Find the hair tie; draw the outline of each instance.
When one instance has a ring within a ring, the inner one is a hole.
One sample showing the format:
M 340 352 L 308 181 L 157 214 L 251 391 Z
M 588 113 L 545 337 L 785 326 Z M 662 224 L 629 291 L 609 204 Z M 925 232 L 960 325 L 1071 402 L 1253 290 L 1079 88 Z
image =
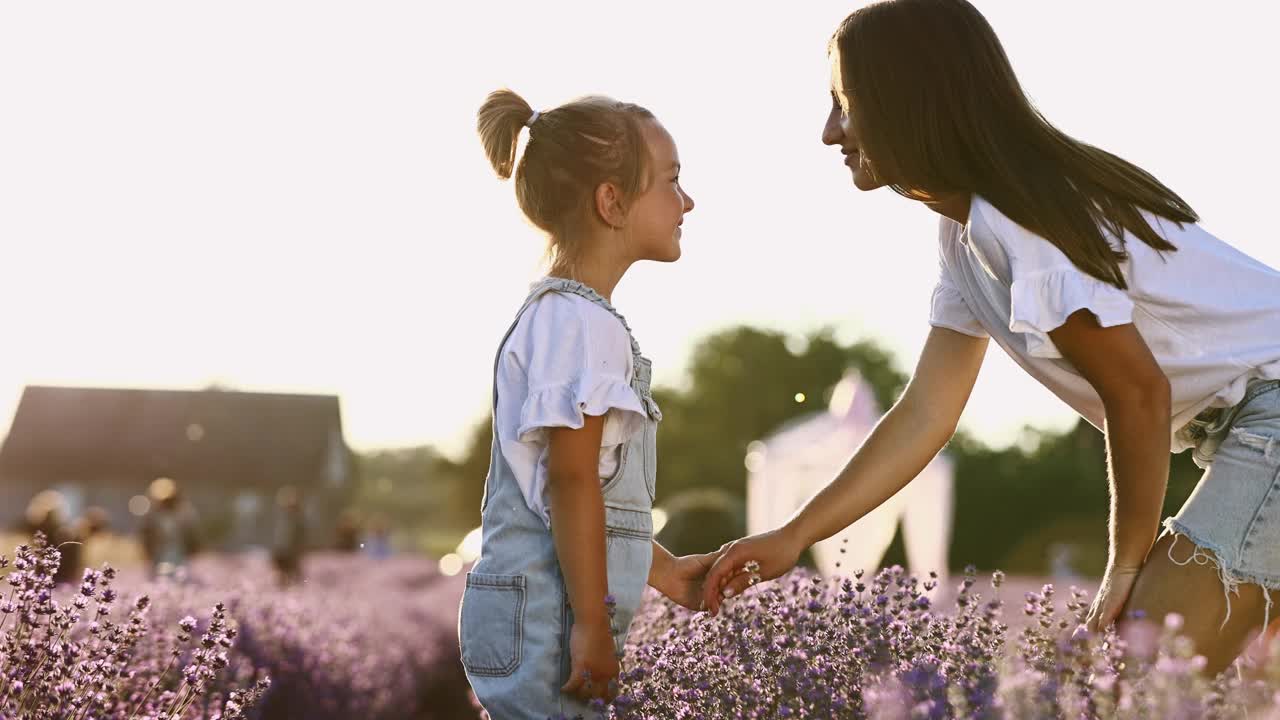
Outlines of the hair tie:
M 539 117 L 541 113 L 538 111 L 533 111 L 533 112 L 529 119 L 525 122 L 525 126 L 531 128 L 536 121 Z

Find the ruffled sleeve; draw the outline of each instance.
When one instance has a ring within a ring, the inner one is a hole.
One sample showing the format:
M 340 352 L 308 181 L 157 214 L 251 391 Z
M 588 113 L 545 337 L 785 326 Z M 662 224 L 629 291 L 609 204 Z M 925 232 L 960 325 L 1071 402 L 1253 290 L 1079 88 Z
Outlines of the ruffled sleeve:
M 976 207 L 993 232 L 1009 259 L 1010 275 L 1010 330 L 1025 338 L 1027 354 L 1033 357 L 1053 359 L 1063 358 L 1047 333 L 1062 326 L 1070 315 L 1081 310 L 1089 310 L 1103 328 L 1132 323 L 1134 304 L 1127 292 L 1082 271 L 1054 244 L 1010 219 L 985 202 L 978 202 Z M 1112 239 L 1113 247 L 1119 248 Z
M 940 230 L 938 280 L 932 295 L 929 320 L 931 326 L 947 328 L 970 336 L 982 338 L 988 334 L 958 288 L 951 275 L 948 258 L 948 254 L 954 250 L 955 236 L 955 223 L 948 224 L 944 217 Z
M 632 369 L 630 340 L 626 330 L 611 314 L 573 296 L 549 293 L 530 309 L 527 355 L 524 359 L 529 391 L 521 409 L 516 435 L 520 442 L 542 444 L 546 442 L 547 429 L 555 427 L 582 428 L 587 415 L 605 417 L 601 447 L 611 447 L 622 444 L 644 426 L 645 409 L 629 382 Z
M 960 292 L 954 287 L 939 283 L 934 289 L 932 297 L 929 324 L 935 327 L 942 327 L 975 337 L 988 337 L 987 333 L 970 309 Z
M 1063 325 L 1070 315 L 1080 310 L 1089 310 L 1103 328 L 1132 323 L 1134 305 L 1126 292 L 1084 273 L 1073 266 L 1069 266 L 1026 274 L 1014 277 L 1011 288 L 1010 330 L 1025 337 L 1029 356 L 1044 358 L 1062 358 L 1061 354 L 1048 336 L 1049 332 Z

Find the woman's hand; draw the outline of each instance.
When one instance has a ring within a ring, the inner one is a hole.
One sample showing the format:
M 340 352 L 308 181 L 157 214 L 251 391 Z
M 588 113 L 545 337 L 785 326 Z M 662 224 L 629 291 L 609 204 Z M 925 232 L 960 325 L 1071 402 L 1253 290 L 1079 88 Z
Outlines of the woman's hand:
M 781 528 L 731 542 L 721 548 L 719 558 L 714 564 L 703 582 L 702 600 L 709 611 L 714 615 L 718 613 L 722 599 L 740 594 L 753 582 L 774 579 L 793 568 L 805 546 L 784 528 Z M 747 571 L 745 567 L 750 560 L 759 564 L 754 573 Z
M 1101 585 L 1094 599 L 1086 620 L 1086 628 L 1092 632 L 1100 632 L 1118 620 L 1134 586 L 1141 568 L 1137 567 L 1125 567 L 1109 564 L 1104 575 Z

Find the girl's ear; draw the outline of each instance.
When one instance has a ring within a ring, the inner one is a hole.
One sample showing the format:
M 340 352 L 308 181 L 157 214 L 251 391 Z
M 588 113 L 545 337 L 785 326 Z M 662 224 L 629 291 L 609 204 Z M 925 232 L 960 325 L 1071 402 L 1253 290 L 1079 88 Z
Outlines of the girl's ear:
M 622 193 L 614 183 L 604 182 L 597 186 L 594 196 L 594 209 L 599 219 L 610 228 L 617 229 L 625 227 L 627 214 L 623 205 Z

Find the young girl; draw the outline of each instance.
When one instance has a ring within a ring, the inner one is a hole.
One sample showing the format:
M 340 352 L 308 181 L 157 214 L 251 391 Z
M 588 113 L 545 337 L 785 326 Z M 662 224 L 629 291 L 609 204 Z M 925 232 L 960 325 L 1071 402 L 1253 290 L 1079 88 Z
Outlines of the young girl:
M 674 141 L 647 109 L 601 97 L 587 97 L 539 114 L 514 92 L 492 92 L 478 112 L 478 131 L 493 169 L 505 180 L 514 172 L 517 201 L 528 219 L 550 237 L 550 275 L 535 284 L 503 340 L 495 362 L 493 448 L 482 508 L 482 554 L 467 579 L 458 623 L 463 664 L 477 698 L 494 719 L 587 715 L 590 700 L 612 698 L 625 636 L 646 582 L 684 606 L 697 607 L 711 556 L 674 557 L 653 540 L 651 513 L 656 477 L 656 425 L 662 417 L 650 391 L 651 366 L 608 298 L 631 264 L 639 260 L 675 261 L 680 255 L 681 223 L 694 204 L 679 184 L 679 162 Z M 530 138 L 518 167 L 514 162 L 519 133 L 527 126 Z
M 1112 497 L 1108 565 L 1088 618 L 1091 629 L 1107 626 L 1125 610 L 1143 610 L 1149 618 L 1177 611 L 1212 673 L 1224 668 L 1270 617 L 1273 590 L 1280 588 L 1280 279 L 1280 273 L 1246 256 L 1199 227 L 1191 206 L 1155 178 L 1119 157 L 1069 137 L 1046 121 L 1028 102 L 992 29 L 977 10 L 965 0 L 891 0 L 857 10 L 842 23 L 829 44 L 833 104 L 821 139 L 841 150 L 857 189 L 887 187 L 940 213 L 940 278 L 932 297 L 931 330 L 909 387 L 839 475 L 781 528 L 731 544 L 708 576 L 704 595 L 710 610 L 750 582 L 744 562 L 759 561 L 758 577 L 774 578 L 792 566 L 802 549 L 855 521 L 908 483 L 951 438 L 974 383 L 990 339 L 1107 436 Z M 1171 451 L 1193 450 L 1205 473 L 1194 493 L 1156 541 Z

